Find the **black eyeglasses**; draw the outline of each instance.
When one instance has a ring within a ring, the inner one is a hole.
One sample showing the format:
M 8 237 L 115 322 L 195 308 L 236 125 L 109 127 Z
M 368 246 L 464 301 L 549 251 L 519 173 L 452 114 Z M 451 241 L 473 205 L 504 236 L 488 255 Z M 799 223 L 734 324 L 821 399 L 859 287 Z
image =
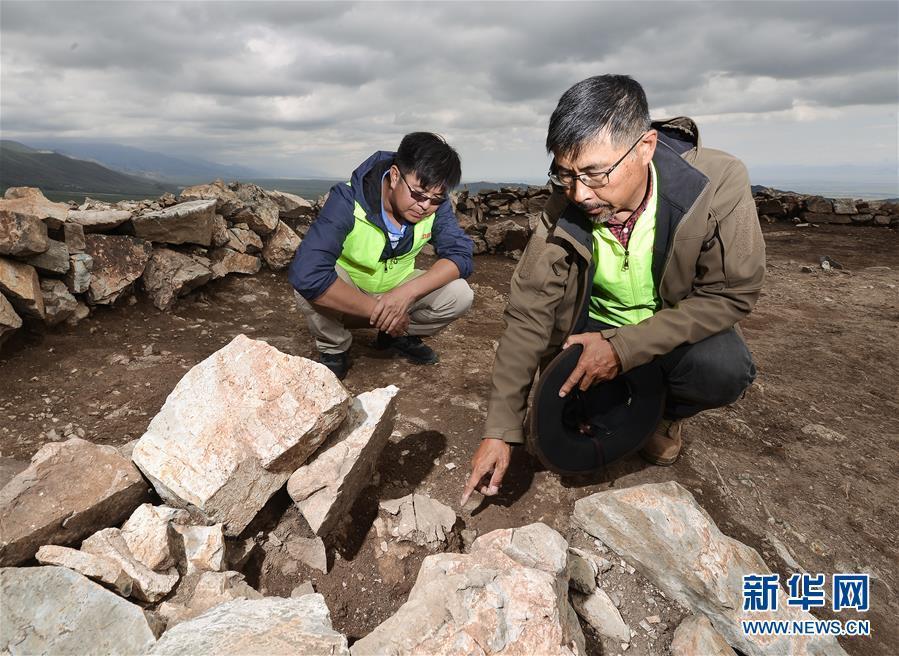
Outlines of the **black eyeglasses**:
M 644 132 L 632 145 L 608 170 L 593 174 L 582 173 L 575 175 L 571 173 L 564 173 L 560 174 L 551 170 L 548 174 L 550 181 L 555 185 L 566 188 L 570 188 L 575 181 L 578 180 L 587 187 L 592 189 L 604 187 L 609 183 L 609 179 L 611 174 L 641 141 L 645 135 Z
M 423 203 L 429 203 L 435 206 L 438 206 L 447 200 L 446 196 L 431 197 L 421 192 L 414 190 L 405 178 L 401 171 L 398 173 L 408 188 L 411 196 L 416 202 Z

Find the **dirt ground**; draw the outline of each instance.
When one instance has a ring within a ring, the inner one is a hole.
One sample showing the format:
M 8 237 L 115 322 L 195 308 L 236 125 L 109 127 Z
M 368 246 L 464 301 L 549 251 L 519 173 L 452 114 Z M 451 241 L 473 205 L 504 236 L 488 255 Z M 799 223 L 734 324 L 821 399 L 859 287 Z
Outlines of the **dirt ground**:
M 795 227 L 779 223 L 766 227 L 769 280 L 753 315 L 742 325 L 760 374 L 746 397 L 729 408 L 703 413 L 688 424 L 684 454 L 672 468 L 651 467 L 635 456 L 612 466 L 590 482 L 565 480 L 542 469 L 524 451 L 517 451 L 501 496 L 462 520 L 479 533 L 541 521 L 551 525 L 576 544 L 592 544 L 569 523 L 575 500 L 605 488 L 674 480 L 688 487 L 725 533 L 758 549 L 783 580 L 799 567 L 812 573 L 871 572 L 871 638 L 840 639 L 849 654 L 893 654 L 899 644 L 896 554 L 899 550 L 899 384 L 899 234 L 893 229 L 848 226 Z M 315 348 L 296 309 L 285 273 L 263 272 L 255 277 L 222 279 L 181 300 L 170 314 L 159 312 L 145 300 L 112 309 L 103 308 L 75 327 L 13 336 L 0 357 L 0 456 L 27 459 L 44 443 L 74 435 L 117 446 L 139 437 L 185 371 L 241 333 L 267 341 L 284 352 L 311 357 Z M 298 566 L 269 539 L 248 564 L 247 579 L 267 594 L 288 595 L 296 584 L 309 578 L 328 601 L 335 627 L 356 640 L 395 611 L 404 601 L 424 553 L 416 552 L 402 560 L 382 556 L 372 524 L 379 501 L 420 491 L 456 508 L 471 456 L 481 436 L 494 351 L 514 261 L 482 255 L 471 280 L 476 300 L 471 312 L 433 340 L 442 362 L 434 367 L 415 367 L 370 348 L 372 331 L 356 331 L 347 386 L 354 394 L 393 383 L 400 387 L 396 431 L 380 461 L 378 474 L 356 504 L 346 534 L 332 540 L 328 575 Z M 685 613 L 612 558 L 616 566 L 604 576 L 619 593 L 622 614 L 634 632 L 627 654 L 665 654 L 674 628 Z M 309 531 L 284 492 L 276 496 L 245 534 L 273 531 L 282 537 Z M 619 644 L 587 635 L 592 654 L 620 654 Z M 823 271 L 818 260 L 825 254 L 843 266 L 842 270 Z M 653 614 L 660 619 L 646 631 L 639 621 Z M 814 610 L 817 617 L 834 617 L 829 611 Z

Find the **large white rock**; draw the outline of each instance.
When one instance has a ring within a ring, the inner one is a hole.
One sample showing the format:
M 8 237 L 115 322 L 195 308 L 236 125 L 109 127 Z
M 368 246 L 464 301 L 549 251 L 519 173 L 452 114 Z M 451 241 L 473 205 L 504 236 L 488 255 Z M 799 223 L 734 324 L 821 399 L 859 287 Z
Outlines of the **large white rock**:
M 71 544 L 102 528 L 122 522 L 135 508 L 146 500 L 148 489 L 138 470 L 112 447 L 97 445 L 75 437 L 65 442 L 45 444 L 34 456 L 29 467 L 11 480 L 0 492 L 0 565 L 16 565 L 32 557 L 40 546 L 48 544 Z
M 0 653 L 15 655 L 44 654 L 80 656 L 86 654 L 142 654 L 156 641 L 143 610 L 70 569 L 58 567 L 0 568 L 0 598 L 2 605 L 0 616 Z
M 176 565 L 173 546 L 178 537 L 172 526 L 188 524 L 190 520 L 189 513 L 182 509 L 177 509 L 166 506 L 157 506 L 147 503 L 138 507 L 121 528 L 121 534 L 133 556 L 151 570 L 167 570 Z
M 604 590 L 597 587 L 591 594 L 583 594 L 572 590 L 571 601 L 576 613 L 581 617 L 601 635 L 623 642 L 630 642 L 631 636 L 630 629 L 621 616 L 617 608 Z
M 687 617 L 680 623 L 675 631 L 670 647 L 671 656 L 734 656 L 735 653 L 724 639 L 712 626 L 707 617 L 693 614 Z
M 260 655 L 273 656 L 320 655 L 349 656 L 345 636 L 333 630 L 328 609 L 321 594 L 312 594 L 297 598 L 269 598 L 249 600 L 235 600 L 214 607 L 194 619 L 182 623 L 167 631 L 148 653 L 159 656 L 195 656 L 201 654 L 214 654 L 218 656 Z
M 131 595 L 133 581 L 117 562 L 103 557 L 66 547 L 54 545 L 45 545 L 39 548 L 35 557 L 40 564 L 63 567 L 73 570 L 112 589 L 122 596 L 127 597 Z
M 697 613 L 704 613 L 729 644 L 750 656 L 781 654 L 802 655 L 833 655 L 845 653 L 833 637 L 813 636 L 745 636 L 739 622 L 748 616 L 742 609 L 743 575 L 770 573 L 770 569 L 754 549 L 724 535 L 686 489 L 674 481 L 606 491 L 578 500 L 575 505 L 574 521 L 586 531 L 609 546 L 670 597 Z M 751 612 L 751 620 L 814 620 L 810 614 L 787 604 L 787 593 L 780 588 L 777 611 Z
M 395 418 L 395 398 L 399 388 L 392 385 L 361 394 L 354 398 L 348 414 L 337 433 L 329 439 L 313 460 L 296 470 L 288 481 L 287 490 L 312 529 L 319 535 L 325 535 L 331 531 L 350 509 L 359 492 L 370 483 L 372 473 L 379 456 L 393 429 Z
M 268 266 L 274 270 L 279 270 L 287 267 L 292 260 L 295 253 L 301 242 L 300 238 L 284 221 L 279 221 L 273 232 L 266 237 L 265 245 L 262 251 L 262 256 Z
M 108 559 L 120 565 L 125 572 L 133 581 L 132 596 L 139 600 L 152 603 L 160 600 L 168 594 L 179 580 L 179 575 L 175 567 L 163 572 L 158 572 L 151 570 L 133 556 L 128 547 L 118 528 L 108 528 L 98 532 L 84 540 L 80 549 L 84 552 Z
M 207 246 L 211 244 L 214 218 L 216 211 L 216 200 L 194 200 L 180 203 L 167 208 L 133 217 L 131 221 L 136 236 L 154 242 L 160 242 L 172 244 L 192 243 Z
M 238 535 L 272 495 L 342 421 L 347 412 L 351 396 L 327 367 L 306 359 L 285 354 L 266 343 L 238 335 L 232 342 L 192 368 L 179 382 L 134 449 L 132 458 L 167 503 L 200 514 L 209 523 L 223 523 L 226 535 Z
M 576 654 L 584 652 L 584 639 L 577 619 L 567 600 L 567 543 L 557 532 L 541 523 L 520 528 L 494 531 L 474 541 L 470 554 L 443 553 L 430 556 L 424 560 L 407 602 L 395 614 L 353 645 L 353 656 L 420 654 Z

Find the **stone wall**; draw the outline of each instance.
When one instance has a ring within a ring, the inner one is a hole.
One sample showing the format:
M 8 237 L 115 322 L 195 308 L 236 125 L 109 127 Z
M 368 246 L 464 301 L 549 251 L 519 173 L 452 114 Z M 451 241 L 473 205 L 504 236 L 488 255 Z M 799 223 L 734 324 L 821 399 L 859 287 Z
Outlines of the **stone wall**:
M 40 325 L 73 324 L 89 315 L 94 307 L 131 300 L 136 290 L 146 294 L 159 309 L 167 310 L 182 296 L 214 279 L 233 274 L 255 274 L 263 265 L 277 271 L 286 267 L 326 197 L 313 203 L 292 194 L 264 190 L 254 184 L 216 182 L 185 188 L 177 198 L 169 193 L 155 200 L 127 201 L 111 204 L 87 199 L 82 205 L 50 202 L 37 188 L 9 188 L 0 203 L 0 342 L 25 322 Z M 471 194 L 466 189 L 451 195 L 461 227 L 473 238 L 475 254 L 496 253 L 519 259 L 551 191 L 550 186 L 508 187 Z M 755 198 L 760 220 L 773 223 L 870 225 L 896 228 L 899 224 L 899 203 L 811 196 L 756 187 Z

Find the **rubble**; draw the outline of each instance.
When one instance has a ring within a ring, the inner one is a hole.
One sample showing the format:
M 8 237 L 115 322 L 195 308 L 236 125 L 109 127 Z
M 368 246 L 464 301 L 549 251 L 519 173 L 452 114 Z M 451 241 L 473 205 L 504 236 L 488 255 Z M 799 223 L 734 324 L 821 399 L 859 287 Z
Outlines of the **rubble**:
M 167 570 L 175 565 L 174 548 L 175 535 L 173 526 L 189 524 L 190 518 L 188 511 L 164 506 L 154 506 L 148 502 L 138 507 L 121 527 L 121 534 L 131 554 L 146 567 L 156 571 Z
M 448 542 L 457 518 L 455 512 L 447 506 L 425 495 L 414 493 L 398 499 L 382 501 L 379 508 L 384 512 L 374 521 L 378 535 L 381 539 L 413 542 L 418 545 L 432 548 L 445 546 Z
M 225 543 L 221 523 L 211 526 L 174 525 L 174 529 L 182 538 L 184 558 L 185 558 L 187 574 L 204 571 L 220 572 L 225 569 Z
M 206 571 L 195 576 L 186 578 L 182 581 L 173 597 L 160 603 L 156 611 L 165 619 L 168 630 L 178 624 L 198 616 L 210 609 L 223 603 L 237 599 L 263 599 L 262 595 L 247 584 L 243 575 L 235 571 L 214 572 Z
M 30 466 L 11 480 L 0 492 L 0 566 L 16 565 L 32 557 L 40 546 L 50 544 L 71 544 L 101 528 L 122 522 L 147 496 L 147 485 L 134 466 L 120 456 L 114 447 L 96 445 L 78 438 L 73 438 L 63 442 L 45 444 L 33 457 Z
M 281 353 L 267 344 L 239 335 L 229 344 L 192 368 L 179 382 L 134 448 L 133 459 L 168 504 L 188 509 L 210 523 L 223 522 L 226 535 L 238 535 L 272 495 L 342 421 L 350 401 L 347 391 L 326 367 L 309 360 Z
M 315 533 L 326 536 L 350 509 L 358 494 L 370 481 L 371 474 L 379 456 L 393 429 L 395 417 L 395 397 L 399 390 L 393 385 L 363 393 L 353 399 L 346 418 L 336 434 L 325 444 L 312 461 L 298 468 L 288 480 L 287 491 Z

